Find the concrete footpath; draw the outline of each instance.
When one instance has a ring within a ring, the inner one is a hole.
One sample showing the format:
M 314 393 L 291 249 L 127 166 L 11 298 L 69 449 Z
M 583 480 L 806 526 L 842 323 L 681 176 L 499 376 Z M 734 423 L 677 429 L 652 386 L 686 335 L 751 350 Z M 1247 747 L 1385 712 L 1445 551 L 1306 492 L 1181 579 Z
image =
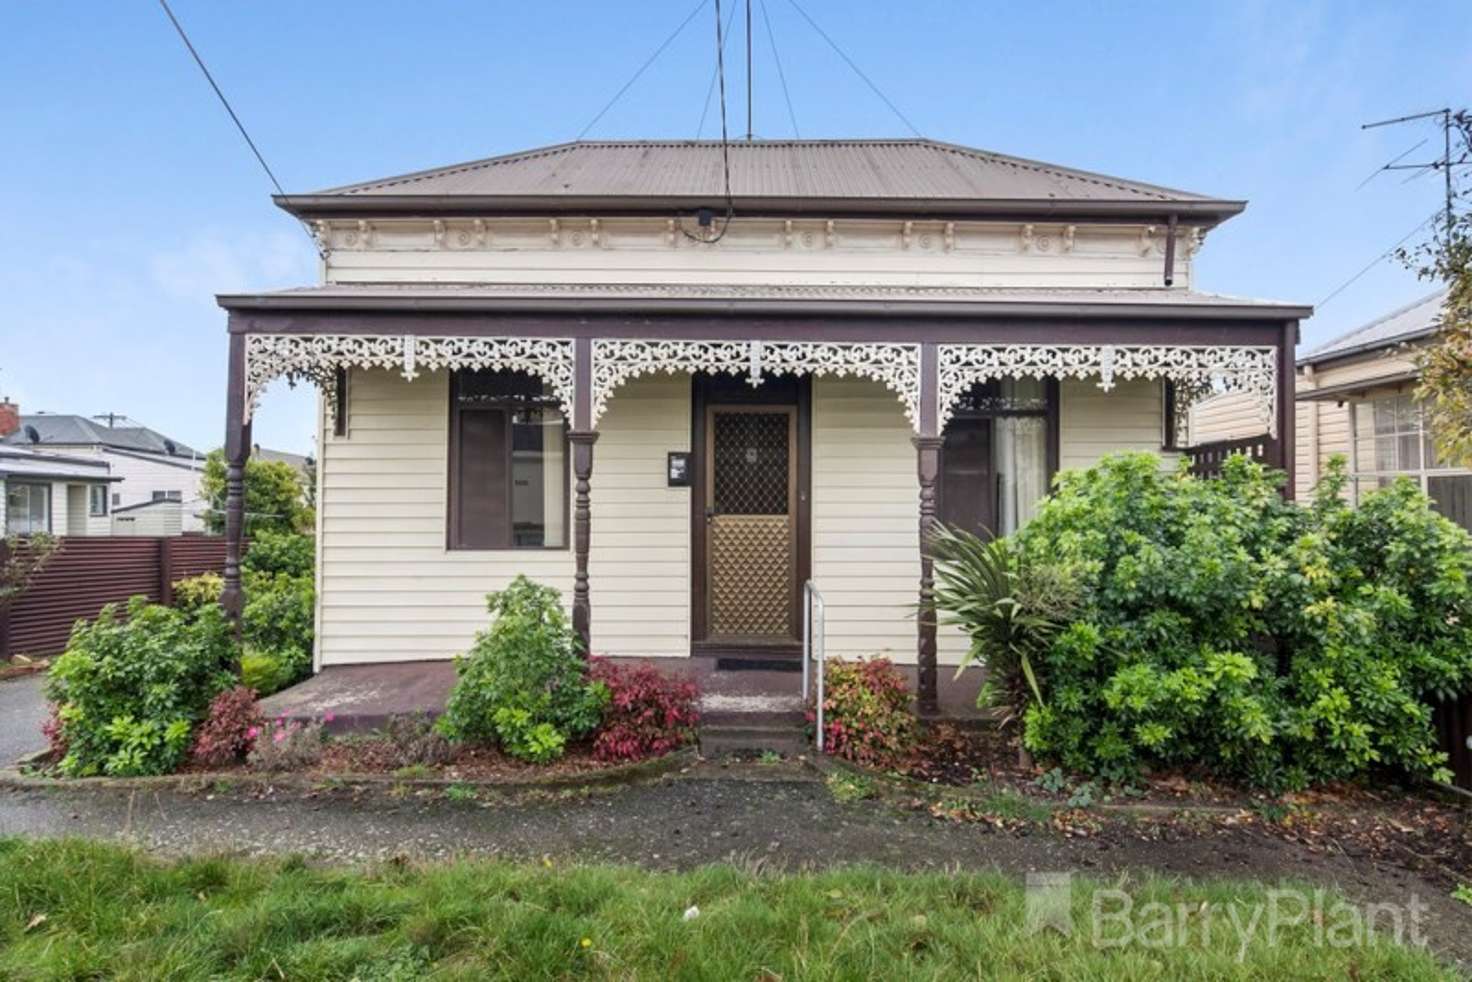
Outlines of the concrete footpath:
M 0 681 L 0 767 L 10 766 L 20 757 L 46 748 L 46 740 L 41 731 L 48 714 L 46 702 L 42 693 L 43 674 L 38 673 Z

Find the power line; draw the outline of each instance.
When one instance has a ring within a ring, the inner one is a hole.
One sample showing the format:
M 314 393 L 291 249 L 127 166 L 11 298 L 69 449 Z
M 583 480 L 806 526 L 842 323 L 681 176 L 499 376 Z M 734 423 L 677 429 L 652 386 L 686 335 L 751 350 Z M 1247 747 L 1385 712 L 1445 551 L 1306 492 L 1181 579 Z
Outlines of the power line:
M 1419 223 L 1396 242 L 1318 302 L 1317 307 L 1321 308 L 1381 262 L 1392 255 L 1403 244 L 1428 224 L 1436 220 L 1442 214 L 1441 209 L 1437 209 Z
M 284 199 L 288 198 L 282 186 L 240 119 L 204 62 L 166 0 L 159 0 L 161 6 L 181 39 L 224 108 L 277 192 Z M 325 260 L 325 252 L 311 232 L 303 222 L 302 228 L 312 242 L 315 251 Z
M 761 10 L 773 56 L 795 138 L 801 138 L 782 64 L 778 51 L 767 8 L 766 0 L 760 0 Z
M 683 31 L 686 27 L 711 0 L 700 0 L 697 4 L 675 29 L 655 50 L 593 118 L 579 132 L 576 139 L 581 140 L 603 117 L 636 82 L 642 75 Z
M 859 67 L 854 61 L 813 19 L 796 0 L 788 0 L 791 5 L 885 104 L 916 137 L 922 137 L 921 132 L 914 125 Z
M 715 0 L 716 60 L 716 73 L 719 86 L 721 129 L 721 146 L 724 180 L 724 192 L 726 203 L 726 212 L 720 231 L 711 237 L 704 237 L 690 233 L 681 222 L 680 229 L 686 238 L 706 244 L 713 244 L 720 241 L 728 231 L 734 214 L 734 203 L 731 188 L 729 146 L 723 52 L 725 37 L 722 32 L 721 11 L 721 0 Z M 707 212 L 702 211 L 701 225 L 709 225 L 711 220 Z
M 702 136 L 704 125 L 717 84 L 719 68 L 712 75 L 705 99 L 696 135 L 697 141 Z M 724 37 L 729 39 L 731 26 L 734 22 L 736 8 L 733 7 L 731 15 L 727 18 Z M 718 23 L 718 36 L 721 36 L 719 28 Z M 721 41 L 722 49 L 725 42 Z

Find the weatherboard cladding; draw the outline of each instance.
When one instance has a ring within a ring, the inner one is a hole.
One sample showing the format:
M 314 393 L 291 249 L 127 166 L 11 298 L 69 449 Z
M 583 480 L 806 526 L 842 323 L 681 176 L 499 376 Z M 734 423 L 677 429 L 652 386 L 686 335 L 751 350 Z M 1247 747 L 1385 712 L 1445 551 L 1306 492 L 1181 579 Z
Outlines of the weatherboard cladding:
M 1031 200 L 1211 203 L 1216 199 L 1192 193 L 929 140 L 736 141 L 730 144 L 731 192 L 735 198 L 925 199 L 941 201 Z M 377 196 L 602 197 L 621 198 L 710 197 L 724 188 L 724 168 L 720 141 L 592 141 L 558 145 L 325 190 L 308 196 L 372 197 Z

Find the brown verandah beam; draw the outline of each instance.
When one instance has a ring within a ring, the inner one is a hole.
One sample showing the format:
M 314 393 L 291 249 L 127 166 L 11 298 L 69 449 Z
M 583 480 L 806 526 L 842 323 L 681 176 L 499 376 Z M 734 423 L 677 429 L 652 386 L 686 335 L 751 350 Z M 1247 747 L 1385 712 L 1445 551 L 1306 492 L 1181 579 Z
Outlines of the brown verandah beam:
M 921 561 L 917 654 L 921 712 L 935 711 L 937 644 L 934 613 L 928 607 L 934 576 L 928 541 L 935 522 L 935 488 L 939 467 L 937 345 L 945 343 L 1230 346 L 1275 346 L 1278 350 L 1278 465 L 1289 472 L 1287 494 L 1293 494 L 1293 349 L 1298 321 L 1281 319 L 1283 314 L 1307 315 L 1297 308 L 1178 309 L 1083 307 L 1074 304 L 1022 309 L 1018 305 L 976 306 L 963 317 L 954 311 L 918 315 L 900 308 L 852 310 L 843 318 L 830 313 L 769 313 L 731 302 L 717 310 L 688 313 L 564 312 L 546 313 L 464 307 L 435 309 L 412 300 L 371 309 L 349 303 L 335 310 L 320 298 L 224 297 L 231 336 L 230 397 L 227 415 L 227 559 L 224 604 L 237 617 L 240 606 L 239 546 L 243 528 L 243 477 L 250 427 L 243 420 L 244 334 L 311 334 L 573 338 L 576 361 L 572 442 L 574 478 L 574 624 L 585 645 L 592 639 L 589 583 L 590 487 L 595 433 L 591 420 L 591 340 L 599 338 L 883 342 L 920 343 L 922 352 L 921 409 L 916 445 Z

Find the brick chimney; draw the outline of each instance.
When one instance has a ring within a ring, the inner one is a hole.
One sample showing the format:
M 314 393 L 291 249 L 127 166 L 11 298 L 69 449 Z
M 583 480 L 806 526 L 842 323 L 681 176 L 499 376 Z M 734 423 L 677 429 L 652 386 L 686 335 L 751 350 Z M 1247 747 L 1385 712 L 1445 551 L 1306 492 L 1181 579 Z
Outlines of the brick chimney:
M 2 399 L 0 403 L 0 438 L 4 438 L 17 431 L 20 427 L 20 409 L 18 405 L 8 399 Z

